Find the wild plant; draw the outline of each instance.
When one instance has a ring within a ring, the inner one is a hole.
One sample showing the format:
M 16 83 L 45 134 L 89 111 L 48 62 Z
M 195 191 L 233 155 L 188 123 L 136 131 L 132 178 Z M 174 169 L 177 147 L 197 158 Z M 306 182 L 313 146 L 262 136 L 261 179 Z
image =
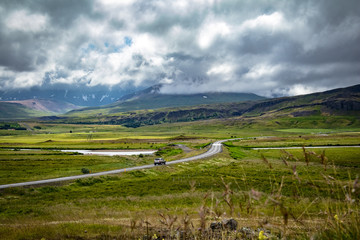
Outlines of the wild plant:
M 185 214 L 181 219 L 182 224 L 183 228 L 183 232 L 182 239 L 187 239 L 187 237 L 192 235 L 194 234 L 192 230 L 193 228 L 194 230 L 194 226 L 188 213 L 186 211 Z
M 196 182 L 197 181 L 193 180 L 189 182 L 190 190 L 193 194 L 194 193 L 196 189 Z
M 208 194 L 205 194 L 205 196 L 203 198 L 202 204 L 199 209 L 198 212 L 200 219 L 200 229 L 199 227 L 200 234 L 201 234 L 205 233 L 206 227 L 207 217 L 209 213 L 209 209 L 206 205 L 207 197 L 208 199 Z
M 166 214 L 159 212 L 159 214 L 158 214 L 160 218 L 159 220 L 161 224 L 165 226 L 169 237 L 173 236 L 173 228 L 176 221 L 178 217 L 179 216 L 174 215 Z M 169 209 L 166 210 L 169 212 Z
M 232 217 L 234 213 L 234 206 L 232 197 L 234 193 L 231 189 L 230 187 L 231 183 L 226 183 L 222 177 L 221 178 L 224 187 L 224 191 L 222 195 L 224 201 L 227 205 L 229 208 L 230 212 L 230 216 Z

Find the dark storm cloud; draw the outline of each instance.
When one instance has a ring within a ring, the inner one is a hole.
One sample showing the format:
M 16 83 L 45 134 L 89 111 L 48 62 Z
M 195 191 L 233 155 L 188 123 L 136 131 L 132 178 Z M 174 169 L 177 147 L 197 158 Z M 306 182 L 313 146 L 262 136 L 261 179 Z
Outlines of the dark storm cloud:
M 91 86 L 114 86 L 130 84 L 137 86 L 164 83 L 163 92 L 179 93 L 213 91 L 232 91 L 253 92 L 264 95 L 292 95 L 352 85 L 359 83 L 360 55 L 358 44 L 360 40 L 360 2 L 355 0 L 340 1 L 334 0 L 311 0 L 305 1 L 271 0 L 248 0 L 154 1 L 114 0 L 74 1 L 69 0 L 39 1 L 13 1 L 0 2 L 0 88 L 28 87 L 46 85 L 63 86 L 71 84 Z
M 2 5 L 5 9 L 10 10 L 17 10 L 26 9 L 34 13 L 38 13 L 47 14 L 50 18 L 52 26 L 65 28 L 71 26 L 74 20 L 83 15 L 88 15 L 95 18 L 102 16 L 93 12 L 94 1 L 90 0 L 75 0 L 77 1 L 69 0 L 60 0 L 56 1 L 42 0 L 31 1 L 19 0 L 11 0 L 9 1 L 5 1 Z

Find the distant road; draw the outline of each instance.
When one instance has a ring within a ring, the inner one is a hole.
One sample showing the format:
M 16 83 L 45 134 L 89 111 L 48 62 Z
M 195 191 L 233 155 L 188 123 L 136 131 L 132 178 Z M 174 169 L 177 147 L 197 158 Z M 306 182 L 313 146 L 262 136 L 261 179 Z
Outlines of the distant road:
M 114 170 L 95 173 L 72 176 L 50 179 L 34 181 L 18 183 L 8 184 L 4 185 L 0 185 L 0 189 L 3 189 L 13 187 L 29 186 L 34 185 L 44 184 L 58 182 L 73 180 L 91 177 L 101 176 L 104 175 L 121 173 L 129 171 L 144 169 L 156 167 L 152 164 L 140 166 L 133 167 Z M 175 164 L 190 161 L 206 158 L 214 155 L 222 151 L 222 143 L 231 140 L 236 140 L 234 139 L 229 139 L 225 140 L 217 141 L 213 143 L 208 151 L 199 155 L 187 158 L 172 161 L 167 163 L 167 165 Z
M 350 146 L 307 146 L 304 148 L 309 149 L 320 149 L 337 148 L 359 148 L 360 146 L 358 145 L 352 145 Z M 251 148 L 254 150 L 273 150 L 290 149 L 302 149 L 302 147 L 265 147 L 263 148 Z

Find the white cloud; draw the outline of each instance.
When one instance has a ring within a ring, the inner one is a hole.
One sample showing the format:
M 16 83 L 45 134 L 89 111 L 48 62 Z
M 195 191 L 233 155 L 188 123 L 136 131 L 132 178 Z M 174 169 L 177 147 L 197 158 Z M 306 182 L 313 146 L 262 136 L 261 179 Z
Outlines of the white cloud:
M 332 88 L 328 87 L 319 87 L 305 86 L 302 84 L 296 84 L 292 86 L 291 86 L 288 88 L 283 89 L 279 89 L 276 91 L 274 93 L 282 95 L 288 95 L 292 96 L 297 95 L 301 95 L 310 94 L 310 93 L 326 91 L 327 90 Z
M 223 64 L 219 65 L 216 65 L 211 68 L 207 73 L 209 75 L 226 74 L 231 73 L 233 69 L 233 67 L 229 64 Z
M 242 30 L 252 29 L 253 30 L 259 29 L 261 30 L 263 29 L 271 31 L 271 32 L 278 31 L 288 30 L 290 27 L 289 25 L 284 18 L 282 13 L 278 12 L 275 12 L 271 14 L 264 14 L 257 17 L 253 19 L 250 19 L 243 22 L 240 28 Z
M 48 17 L 46 15 L 36 14 L 32 14 L 25 10 L 18 10 L 13 12 L 9 15 L 5 21 L 7 28 L 14 30 L 28 32 L 39 32 L 45 30 L 47 26 Z
M 13 77 L 12 81 L 8 81 L 5 83 L 5 87 L 8 88 L 26 88 L 38 85 L 40 85 L 43 83 L 43 79 L 44 73 L 40 71 L 41 72 L 25 72 L 17 73 L 10 71 L 5 71 L 5 75 L 9 75 Z M 4 74 L 0 72 L 0 76 Z
M 221 81 L 228 81 L 233 80 L 233 72 L 234 68 L 231 64 L 225 63 L 224 64 L 216 65 L 215 65 L 212 67 L 210 69 L 206 74 L 211 78 L 211 77 L 215 77 Z
M 230 34 L 230 28 L 226 22 L 213 20 L 208 20 L 210 21 L 205 21 L 199 32 L 198 37 L 198 43 L 200 47 L 200 48 L 205 49 L 212 45 L 212 44 L 217 37 L 223 37 L 229 34 Z
M 244 75 L 245 78 L 254 79 L 260 79 L 265 77 L 269 77 L 270 78 L 281 70 L 281 66 L 277 65 L 273 66 L 274 65 L 264 64 L 259 64 L 252 67 L 249 72 Z
M 136 1 L 134 0 L 98 0 L 98 3 L 103 5 L 107 7 L 121 7 L 128 6 L 134 3 Z

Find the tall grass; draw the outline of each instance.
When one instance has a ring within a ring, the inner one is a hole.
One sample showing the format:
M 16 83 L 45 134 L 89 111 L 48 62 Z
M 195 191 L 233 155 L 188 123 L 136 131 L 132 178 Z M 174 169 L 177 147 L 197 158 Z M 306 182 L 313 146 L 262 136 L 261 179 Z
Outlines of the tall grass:
M 238 159 L 220 158 L 157 169 L 130 173 L 114 179 L 103 178 L 80 181 L 65 187 L 38 188 L 29 193 L 27 189 L 14 189 L 7 195 L 3 193 L 1 202 L 18 203 L 21 211 L 26 207 L 33 212 L 28 213 L 41 223 L 33 223 L 27 227 L 16 228 L 22 216 L 18 211 L 16 218 L 11 218 L 14 224 L 10 227 L 0 226 L 0 237 L 7 236 L 12 239 L 96 239 L 267 239 L 360 239 L 359 226 L 359 217 L 360 182 L 355 170 L 344 174 L 346 164 L 339 159 L 335 159 L 325 151 L 313 152 L 305 148 L 300 151 L 278 151 L 271 155 L 266 151 L 262 154 L 251 150 L 251 161 L 247 158 Z M 58 203 L 58 214 L 47 216 L 48 212 L 35 210 L 37 205 L 32 206 L 19 200 L 6 200 L 11 197 L 21 198 L 22 194 L 28 197 L 24 201 L 36 198 L 40 201 L 42 197 L 50 200 L 46 204 L 52 204 L 52 197 L 59 197 L 63 205 Z M 44 218 L 58 221 L 56 217 L 68 222 L 67 224 L 50 224 L 39 221 L 41 213 Z M 238 221 L 237 231 L 227 228 L 224 223 L 231 219 Z M 72 206 L 65 212 L 61 208 L 70 202 Z M 5 213 L 12 206 L 0 205 Z M 154 186 L 148 193 L 144 193 L 141 187 L 148 188 Z M 209 228 L 212 223 L 219 227 L 214 230 Z M 92 197 L 97 198 L 92 202 L 83 200 Z M 100 194 L 105 194 L 109 199 L 103 200 Z M 108 224 L 104 219 L 115 218 Z M 122 222 L 117 222 L 121 218 L 127 218 Z M 257 163 L 252 167 L 247 167 L 252 163 Z M 77 198 L 71 202 L 67 198 Z M 174 200 L 173 204 L 166 203 Z
M 337 168 L 334 163 L 329 164 L 324 150 L 319 154 L 303 148 L 303 155 L 300 159 L 289 152 L 282 150 L 280 159 L 292 176 L 292 181 L 285 181 L 286 176 L 281 176 L 269 179 L 270 191 L 264 192 L 251 185 L 251 179 L 247 179 L 245 171 L 242 177 L 242 185 L 237 182 L 228 182 L 221 178 L 223 189 L 222 193 L 209 192 L 205 193 L 201 204 L 198 209 L 198 219 L 192 219 L 188 214 L 177 216 L 164 213 L 159 214 L 159 219 L 164 228 L 161 236 L 167 239 L 292 239 L 360 239 L 360 210 L 359 206 L 360 192 L 360 183 L 358 175 L 354 178 L 349 174 L 348 179 L 338 179 Z M 252 228 L 247 225 L 239 225 L 238 231 L 232 231 L 220 224 L 226 219 L 236 219 L 243 224 L 248 219 L 257 219 Z M 310 173 L 310 166 L 315 163 L 323 165 L 321 174 L 323 181 L 313 179 Z M 271 160 L 262 155 L 264 169 L 268 168 L 272 171 L 276 171 L 276 164 L 271 164 Z M 219 224 L 216 231 L 209 229 L 209 220 Z M 309 198 L 308 190 L 313 191 L 314 197 Z M 194 192 L 194 182 L 190 183 L 191 192 Z M 191 231 L 189 226 L 197 226 L 197 230 Z M 284 189 L 293 189 L 290 193 Z M 230 186 L 235 183 L 235 189 Z

